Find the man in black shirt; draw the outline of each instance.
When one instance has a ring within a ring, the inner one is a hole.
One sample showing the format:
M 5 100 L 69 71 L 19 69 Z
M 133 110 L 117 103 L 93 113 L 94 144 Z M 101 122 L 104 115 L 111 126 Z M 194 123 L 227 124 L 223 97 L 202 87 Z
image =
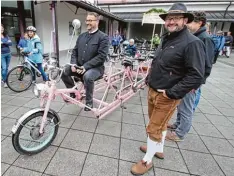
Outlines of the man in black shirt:
M 132 166 L 131 171 L 134 175 L 140 175 L 144 174 L 153 167 L 152 161 L 153 157 L 163 158 L 163 152 L 164 142 L 167 131 L 167 125 L 181 99 L 188 93 L 194 89 L 197 89 L 202 83 L 204 79 L 205 61 L 206 56 L 205 53 L 205 48 L 203 42 L 188 31 L 186 24 L 192 22 L 194 18 L 193 14 L 187 12 L 187 9 L 185 5 L 181 3 L 176 3 L 169 9 L 168 13 L 158 15 L 165 21 L 165 28 L 169 32 L 162 36 L 162 40 L 159 45 L 155 53 L 155 55 L 151 65 L 151 69 L 147 77 L 146 82 L 149 86 L 148 99 L 148 105 L 149 123 L 147 127 L 147 132 L 148 136 L 147 141 L 147 146 L 141 146 L 140 150 L 146 153 L 143 159 Z
M 62 79 L 68 89 L 74 87 L 74 82 L 71 76 L 75 76 L 80 77 L 83 81 L 85 87 L 86 93 L 86 104 L 85 111 L 89 111 L 93 106 L 93 98 L 94 82 L 101 77 L 104 73 L 104 63 L 106 59 L 108 51 L 109 45 L 108 35 L 102 32 L 98 29 L 99 19 L 99 15 L 93 12 L 89 12 L 87 16 L 86 21 L 87 28 L 87 32 L 81 34 L 78 38 L 75 46 L 72 52 L 71 59 L 71 66 L 66 67 L 64 72 L 62 76 Z M 76 69 L 75 65 L 79 66 L 81 68 Z M 75 97 L 74 92 L 70 97 Z

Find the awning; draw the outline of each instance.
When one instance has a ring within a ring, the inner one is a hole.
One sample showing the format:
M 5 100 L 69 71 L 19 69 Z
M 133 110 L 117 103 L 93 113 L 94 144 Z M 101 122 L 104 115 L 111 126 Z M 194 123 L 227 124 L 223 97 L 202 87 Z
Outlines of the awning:
M 98 14 L 117 21 L 124 22 L 125 22 L 125 20 L 115 15 L 114 14 L 104 10 L 104 9 L 101 8 L 89 2 L 82 0 L 79 0 L 75 1 L 63 1 L 69 3 L 77 7 L 79 7 L 88 11 L 90 11 L 98 13 Z
M 234 11 L 228 12 L 226 14 L 225 19 L 224 16 L 225 12 L 223 11 L 219 11 L 221 12 L 206 12 L 207 17 L 207 21 L 225 22 L 234 22 Z M 118 16 L 118 17 L 123 19 L 128 22 L 142 22 L 143 17 L 143 13 L 130 13 L 126 12 L 128 13 L 116 13 L 114 14 Z

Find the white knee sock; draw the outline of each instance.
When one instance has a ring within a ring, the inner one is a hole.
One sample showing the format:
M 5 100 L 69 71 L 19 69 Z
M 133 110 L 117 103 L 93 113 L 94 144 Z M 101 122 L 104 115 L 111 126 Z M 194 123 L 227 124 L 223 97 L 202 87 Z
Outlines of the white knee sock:
M 156 152 L 158 152 L 162 153 L 163 151 L 164 142 L 166 134 L 166 131 L 163 131 L 162 134 L 162 142 L 158 142 L 152 141 L 148 136 L 147 141 L 147 151 L 143 159 L 143 161 L 146 161 L 147 163 L 148 164 L 152 162 L 152 158 L 153 158 Z
M 162 144 L 161 151 L 158 152 L 163 153 L 164 145 L 165 139 L 167 132 L 168 131 L 163 131 L 162 134 L 162 141 L 161 146 Z

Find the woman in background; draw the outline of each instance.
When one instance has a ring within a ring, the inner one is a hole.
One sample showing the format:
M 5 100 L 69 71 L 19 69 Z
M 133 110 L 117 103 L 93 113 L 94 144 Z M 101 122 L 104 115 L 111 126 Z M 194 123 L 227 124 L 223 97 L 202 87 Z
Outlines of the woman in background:
M 7 88 L 8 87 L 6 83 L 7 73 L 8 75 L 8 70 L 11 59 L 11 55 L 10 46 L 12 46 L 12 42 L 8 36 L 7 35 L 5 29 L 4 31 L 4 27 L 1 23 L 1 67 L 2 83 L 4 84 L 4 88 Z
M 116 55 L 119 48 L 119 46 L 123 39 L 122 40 L 121 34 L 120 36 L 118 30 L 116 30 L 114 35 L 112 39 L 112 42 L 111 42 L 114 49 L 114 52 Z

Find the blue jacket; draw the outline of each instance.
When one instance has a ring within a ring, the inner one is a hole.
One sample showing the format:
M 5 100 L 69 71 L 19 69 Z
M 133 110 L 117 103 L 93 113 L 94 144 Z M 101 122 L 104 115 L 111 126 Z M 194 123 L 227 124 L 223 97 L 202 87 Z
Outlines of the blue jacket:
M 43 55 L 42 47 L 42 43 L 41 45 L 40 39 L 36 34 L 35 36 L 27 41 L 27 47 L 24 47 L 23 50 L 25 52 L 32 53 L 29 57 L 29 59 L 36 63 L 42 63 L 43 59 L 42 53 Z
M 118 35 L 114 35 L 112 39 L 112 46 L 118 46 L 123 39 L 122 38 L 120 35 L 116 36 Z
M 221 38 L 221 43 L 219 49 L 220 52 L 223 48 L 225 44 L 225 37 L 224 36 L 220 36 Z
M 27 47 L 27 39 L 26 39 L 23 37 L 21 37 L 19 42 L 17 46 L 19 48 L 23 48 Z
M 130 46 L 132 45 L 128 45 L 126 49 L 125 48 L 125 52 L 131 54 L 129 55 L 134 57 L 136 53 L 136 46 L 134 45 Z
M 3 38 L 1 38 L 1 54 L 6 54 L 10 53 L 10 47 L 8 46 L 12 46 L 12 42 L 8 36 L 7 36 Z
M 211 38 L 214 40 L 215 44 L 215 47 L 216 51 L 221 51 L 223 49 L 225 42 L 225 37 L 224 36 L 212 35 L 211 34 Z

